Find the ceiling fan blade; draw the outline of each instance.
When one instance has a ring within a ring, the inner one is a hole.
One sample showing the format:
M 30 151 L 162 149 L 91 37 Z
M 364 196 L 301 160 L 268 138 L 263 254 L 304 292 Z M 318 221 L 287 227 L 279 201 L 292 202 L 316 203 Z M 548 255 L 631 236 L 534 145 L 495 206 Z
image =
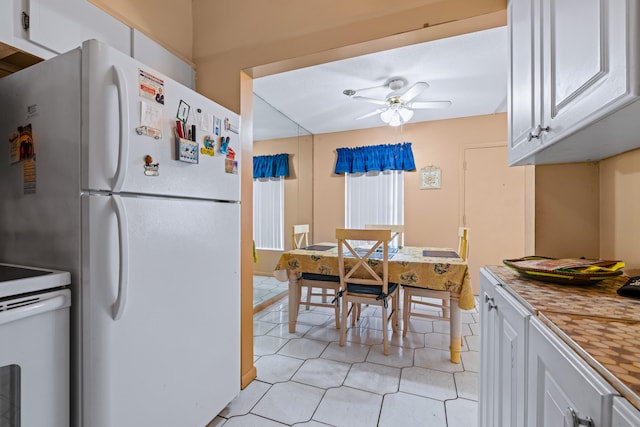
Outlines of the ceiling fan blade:
M 384 109 L 378 109 L 374 111 L 366 114 L 362 116 L 356 118 L 355 120 L 359 120 L 373 116 L 378 114 L 384 111 Z
M 422 92 L 430 86 L 425 82 L 416 82 L 411 86 L 401 95 L 401 99 L 406 103 L 408 103 Z
M 373 86 L 355 90 L 354 92 L 359 93 L 365 92 L 368 91 L 375 89 L 381 88 L 386 86 L 385 84 L 381 84 L 379 85 Z
M 381 100 L 367 97 L 359 96 L 355 95 L 350 98 L 355 99 L 379 105 L 388 105 L 386 100 Z
M 413 102 L 405 104 L 407 107 L 417 109 L 428 109 L 441 108 L 445 108 L 451 105 L 451 101 L 425 101 L 421 102 Z

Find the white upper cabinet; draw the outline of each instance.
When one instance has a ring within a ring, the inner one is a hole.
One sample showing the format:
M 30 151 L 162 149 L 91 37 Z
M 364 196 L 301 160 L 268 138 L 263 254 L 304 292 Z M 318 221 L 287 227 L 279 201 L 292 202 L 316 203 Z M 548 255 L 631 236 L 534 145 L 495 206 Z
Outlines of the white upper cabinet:
M 530 136 L 541 121 L 539 104 L 541 100 L 540 93 L 540 71 L 536 64 L 538 60 L 537 55 L 539 49 L 535 32 L 537 28 L 534 22 L 534 0 L 511 0 L 508 5 L 509 73 L 508 113 L 509 149 L 509 163 L 513 163 L 514 159 L 519 159 L 533 151 L 534 147 L 540 145 L 539 140 L 531 140 Z
M 29 22 L 28 37 L 31 42 L 38 44 L 59 54 L 80 46 L 84 40 L 97 39 L 130 56 L 130 28 L 109 15 L 86 0 L 29 0 Z
M 509 74 L 509 161 L 511 165 L 592 161 L 599 160 L 640 146 L 640 122 L 637 118 L 640 111 L 639 95 L 640 77 L 637 27 L 640 22 L 637 0 L 510 0 L 508 7 L 510 67 Z
M 8 0 L 0 17 L 0 41 L 42 58 L 47 59 L 80 46 L 84 40 L 97 39 L 119 50 L 127 55 L 131 55 L 131 32 L 130 28 L 86 0 L 31 0 L 27 1 L 17 0 Z
M 131 38 L 132 46 L 131 56 L 143 63 L 163 73 L 167 76 L 189 88 L 195 90 L 195 71 L 191 65 L 176 56 L 144 34 L 137 30 L 133 29 Z

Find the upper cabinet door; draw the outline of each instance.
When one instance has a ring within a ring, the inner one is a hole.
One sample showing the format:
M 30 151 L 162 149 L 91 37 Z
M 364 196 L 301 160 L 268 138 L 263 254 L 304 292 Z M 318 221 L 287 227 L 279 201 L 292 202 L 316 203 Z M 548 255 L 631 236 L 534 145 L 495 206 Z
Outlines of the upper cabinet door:
M 131 53 L 131 37 L 129 27 L 109 15 L 86 0 L 30 0 L 28 13 L 30 20 L 28 33 L 28 39 L 32 42 L 59 54 L 78 47 L 87 39 L 97 39 L 115 48 L 128 55 Z
M 509 165 L 595 161 L 640 147 L 637 136 L 640 131 L 640 123 L 637 119 L 640 110 L 640 66 L 639 38 L 637 34 L 640 17 L 637 0 L 510 0 L 508 6 L 510 57 L 509 139 L 510 143 Z
M 132 29 L 132 49 L 131 56 L 135 59 L 161 72 L 185 86 L 191 89 L 195 90 L 195 70 L 191 65 L 176 56 L 153 40 L 136 29 Z
M 560 1 L 544 0 L 542 4 L 542 57 L 544 89 L 542 127 L 549 128 L 541 137 L 549 140 L 560 138 L 573 132 L 584 124 L 598 119 L 632 100 L 627 80 L 629 56 L 627 50 L 628 28 L 625 1 L 591 0 L 564 0 Z
M 508 124 L 509 140 L 509 159 L 517 159 L 532 151 L 532 146 L 540 145 L 540 140 L 534 140 L 530 137 L 540 122 L 540 88 L 539 49 L 537 36 L 538 28 L 535 23 L 539 21 L 536 16 L 535 4 L 533 0 L 511 0 L 508 5 L 508 14 L 509 70 L 508 74 L 509 82 L 508 108 L 509 114 Z

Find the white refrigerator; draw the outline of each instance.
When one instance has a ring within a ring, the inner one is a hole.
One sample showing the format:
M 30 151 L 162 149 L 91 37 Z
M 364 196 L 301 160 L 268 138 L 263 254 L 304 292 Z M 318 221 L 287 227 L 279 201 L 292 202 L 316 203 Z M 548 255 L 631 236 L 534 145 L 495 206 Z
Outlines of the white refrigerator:
M 72 374 L 70 406 L 73 426 L 94 427 L 205 427 L 240 391 L 240 153 L 237 115 L 141 63 L 93 39 L 77 49 L 0 79 L 0 133 L 6 144 L 0 151 L 0 261 L 70 271 L 72 276 Z

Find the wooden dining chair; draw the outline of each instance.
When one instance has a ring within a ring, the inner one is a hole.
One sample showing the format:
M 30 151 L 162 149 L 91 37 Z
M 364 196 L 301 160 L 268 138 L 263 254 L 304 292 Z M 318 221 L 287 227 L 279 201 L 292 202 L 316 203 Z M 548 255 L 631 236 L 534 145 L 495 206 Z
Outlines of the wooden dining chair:
M 342 305 L 341 331 L 339 345 L 344 346 L 346 339 L 348 315 L 352 315 L 352 326 L 356 326 L 356 308 L 361 304 L 377 305 L 381 307 L 382 315 L 383 341 L 383 351 L 384 355 L 389 355 L 389 340 L 388 327 L 390 321 L 393 333 L 397 331 L 399 302 L 398 303 L 399 285 L 388 282 L 389 272 L 389 243 L 391 239 L 391 230 L 355 229 L 336 229 L 336 236 L 338 243 L 338 260 Z M 363 251 L 359 251 L 351 245 L 350 241 L 360 241 L 375 242 L 372 246 Z M 389 300 L 391 300 L 391 310 L 389 313 Z
M 378 224 L 366 224 L 364 229 L 389 229 L 392 233 L 391 238 L 391 242 L 395 241 L 395 247 L 401 247 L 404 243 L 404 225 Z
M 407 334 L 409 327 L 409 320 L 411 316 L 439 320 L 450 318 L 451 293 L 449 291 L 420 288 L 407 285 L 402 285 L 403 297 L 403 338 Z M 469 245 L 468 238 L 469 229 L 466 227 L 459 227 L 458 234 L 458 245 L 457 254 L 463 261 L 467 261 L 468 249 Z M 426 307 L 433 307 L 441 310 L 441 315 L 436 313 L 430 314 L 423 311 L 416 311 L 419 306 Z M 433 300 L 440 300 L 439 303 Z M 426 301 L 424 298 L 430 298 Z
M 300 298 L 297 302 L 296 306 L 292 308 L 298 314 L 301 303 L 305 305 L 307 311 L 312 306 L 334 308 L 336 328 L 340 328 L 340 305 L 337 297 L 340 287 L 339 277 L 318 274 L 306 273 L 302 273 L 298 278 L 298 294 Z M 292 245 L 293 249 L 303 248 L 308 246 L 309 224 L 301 224 L 292 226 Z M 320 302 L 315 301 L 312 297 L 321 297 Z M 305 294 L 301 293 L 304 288 L 306 290 Z M 320 292 L 315 292 L 314 289 L 320 289 Z
M 293 225 L 292 230 L 292 249 L 296 249 L 308 246 L 309 224 L 299 224 L 297 225 Z

